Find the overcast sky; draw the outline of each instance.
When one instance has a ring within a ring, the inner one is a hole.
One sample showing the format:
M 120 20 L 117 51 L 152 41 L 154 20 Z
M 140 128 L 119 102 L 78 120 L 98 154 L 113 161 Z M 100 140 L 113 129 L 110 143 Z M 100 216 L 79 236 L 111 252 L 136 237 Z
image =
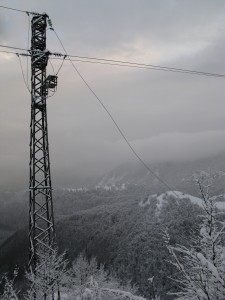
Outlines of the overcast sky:
M 90 0 L 68 0 L 64 1 L 54 0 L 1 0 L 0 4 L 28 11 L 47 12 L 51 19 L 54 27 L 70 54 L 146 63 L 225 74 L 225 1 L 221 0 Z M 144 160 L 151 163 L 164 160 L 188 160 L 220 153 L 225 150 L 225 104 L 224 79 L 158 71 L 82 63 L 77 62 L 76 66 L 112 114 L 133 146 Z M 134 157 L 111 121 L 102 108 L 74 71 L 69 62 L 65 62 L 59 74 L 57 94 L 48 100 L 48 112 L 49 136 L 53 182 L 54 186 L 77 186 L 87 177 L 98 176 L 127 161 L 136 161 Z M 0 188 L 27 187 L 28 179 L 30 103 L 30 96 L 23 82 L 18 59 L 15 55 L 0 54 Z M 26 14 L 0 9 L 0 44 L 28 48 L 28 18 Z M 62 52 L 62 48 L 52 32 L 48 31 L 47 49 Z M 26 58 L 22 58 L 23 66 L 26 74 Z M 54 61 L 54 67 L 57 71 L 60 62 Z

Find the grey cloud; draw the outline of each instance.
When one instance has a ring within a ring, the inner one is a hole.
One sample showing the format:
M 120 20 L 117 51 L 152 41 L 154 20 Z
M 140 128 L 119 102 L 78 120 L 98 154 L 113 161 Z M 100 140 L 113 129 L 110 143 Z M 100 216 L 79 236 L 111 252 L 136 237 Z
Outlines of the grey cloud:
M 0 15 L 0 36 L 2 36 L 5 29 L 4 27 L 3 16 L 1 12 Z
M 214 72 L 223 72 L 224 48 L 225 40 L 223 33 L 225 23 L 223 16 L 225 1 L 193 1 L 137 1 L 131 0 L 111 1 L 35 1 L 21 0 L 18 8 L 48 13 L 69 52 L 74 54 L 109 57 L 151 63 L 162 63 L 173 66 L 197 69 Z M 224 149 L 224 93 L 223 80 L 219 79 L 153 71 L 76 63 L 76 65 L 113 115 L 127 137 L 146 161 L 172 160 L 174 159 L 187 160 L 218 153 Z M 81 183 L 87 177 L 98 176 L 121 163 L 135 159 L 110 120 L 94 97 L 88 90 L 67 61 L 60 72 L 58 90 L 54 97 L 48 100 L 49 133 L 53 180 L 56 185 L 68 185 L 74 182 Z M 1 70 L 0 75 L 1 102 L 0 117 L 1 158 L 0 163 L 0 186 L 11 182 L 27 187 L 29 148 L 29 123 L 30 97 L 24 85 L 17 57 L 0 55 Z M 4 32 L 0 34 L 2 42 L 21 47 L 27 47 L 27 16 L 1 10 Z M 48 32 L 48 47 L 52 50 L 63 51 L 53 34 Z M 7 6 L 16 6 L 13 0 L 7 0 Z M 26 59 L 22 58 L 23 66 L 26 73 Z M 54 61 L 56 71 L 60 63 Z
M 140 140 L 133 143 L 147 161 L 151 160 L 152 162 L 167 161 L 190 161 L 201 158 L 208 157 L 219 154 L 224 152 L 225 142 L 223 142 L 225 135 L 225 131 L 203 131 L 205 132 L 187 133 L 183 133 L 175 132 L 166 134 L 162 134 L 145 140 Z

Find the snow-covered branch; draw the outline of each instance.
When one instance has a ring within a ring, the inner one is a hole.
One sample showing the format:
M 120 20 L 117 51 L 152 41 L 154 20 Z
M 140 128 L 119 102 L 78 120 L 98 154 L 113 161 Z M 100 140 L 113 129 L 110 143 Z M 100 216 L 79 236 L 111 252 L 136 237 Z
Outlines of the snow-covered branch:
M 204 214 L 202 217 L 202 221 L 200 230 L 200 234 L 197 245 L 193 246 L 193 241 L 190 241 L 190 249 L 181 245 L 171 245 L 169 242 L 169 236 L 168 232 L 163 236 L 166 238 L 165 243 L 173 259 L 171 262 L 179 272 L 179 278 L 175 280 L 180 284 L 181 291 L 173 294 L 178 297 L 179 300 L 221 300 L 225 299 L 225 249 L 221 238 L 224 233 L 224 225 L 217 221 L 217 210 L 215 202 L 217 197 L 211 195 L 211 189 L 218 175 L 205 172 L 201 172 L 198 176 L 195 174 L 194 181 L 198 184 L 202 197 Z

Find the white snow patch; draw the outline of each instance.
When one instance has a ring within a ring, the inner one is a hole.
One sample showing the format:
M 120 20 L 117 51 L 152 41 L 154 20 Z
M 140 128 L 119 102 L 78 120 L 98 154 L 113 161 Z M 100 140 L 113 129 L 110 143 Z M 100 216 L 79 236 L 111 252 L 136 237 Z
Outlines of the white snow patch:
M 175 198 L 175 195 L 177 195 L 178 199 L 188 199 L 194 204 L 198 204 L 196 205 L 202 206 L 202 201 L 200 198 L 178 191 L 168 191 L 168 192 L 160 194 L 161 195 L 154 194 L 149 196 L 147 200 L 143 201 L 142 201 L 138 204 L 142 207 L 146 207 L 144 206 L 150 205 L 151 201 L 156 199 L 157 203 L 157 209 L 160 211 L 164 203 L 167 203 L 170 198 L 171 197 Z
M 149 206 L 152 201 L 156 199 L 157 203 L 157 209 L 160 213 L 160 211 L 164 203 L 167 203 L 171 196 L 172 197 L 176 199 L 188 199 L 192 202 L 191 203 L 199 205 L 201 207 L 203 206 L 202 201 L 202 199 L 179 191 L 168 191 L 159 195 L 156 194 L 150 195 L 149 196 L 146 200 L 139 202 L 139 205 L 142 207 Z M 216 207 L 221 210 L 225 210 L 225 201 L 216 201 Z
M 81 192 L 87 192 L 88 190 L 89 189 L 85 187 L 81 187 L 79 188 L 61 188 L 60 190 L 72 193 Z
M 224 284 L 224 282 L 222 278 L 221 278 L 217 269 L 212 263 L 205 258 L 203 254 L 199 252 L 198 254 L 197 252 L 197 256 L 202 265 L 208 268 L 214 277 L 223 284 Z
M 124 182 L 121 186 L 121 190 L 125 190 L 126 188 L 126 186 Z
M 194 204 L 198 204 L 196 205 L 202 206 L 202 200 L 200 198 L 193 196 L 189 194 L 186 194 L 182 192 L 178 191 L 169 191 L 164 194 L 167 196 L 171 196 L 175 197 L 175 195 L 177 195 L 179 199 L 188 199 Z
M 221 210 L 225 210 L 225 202 L 219 201 L 217 202 L 216 203 L 216 207 Z
M 110 190 L 118 191 L 122 191 L 127 189 L 126 185 L 124 182 L 123 184 L 119 185 L 121 186 L 113 184 L 111 185 L 97 185 L 95 186 L 95 190 L 101 190 L 112 191 Z

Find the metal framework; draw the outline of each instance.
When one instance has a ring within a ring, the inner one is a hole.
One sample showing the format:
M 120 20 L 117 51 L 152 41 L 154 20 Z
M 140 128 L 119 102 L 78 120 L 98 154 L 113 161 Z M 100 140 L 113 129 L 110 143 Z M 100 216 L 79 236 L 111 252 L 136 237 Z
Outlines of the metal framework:
M 50 83 L 46 75 L 46 69 L 48 61 L 48 57 L 50 53 L 46 50 L 46 40 L 47 14 L 41 15 L 34 15 L 31 22 L 32 31 L 31 46 L 31 112 L 30 135 L 30 155 L 29 208 L 29 265 L 35 273 L 36 266 L 39 260 L 43 255 L 43 253 L 50 253 L 53 249 L 55 238 L 54 219 L 52 197 L 52 191 L 50 167 L 48 135 L 47 115 L 46 100 L 49 87 L 54 88 L 53 85 L 57 83 L 57 76 L 55 79 L 50 77 Z

